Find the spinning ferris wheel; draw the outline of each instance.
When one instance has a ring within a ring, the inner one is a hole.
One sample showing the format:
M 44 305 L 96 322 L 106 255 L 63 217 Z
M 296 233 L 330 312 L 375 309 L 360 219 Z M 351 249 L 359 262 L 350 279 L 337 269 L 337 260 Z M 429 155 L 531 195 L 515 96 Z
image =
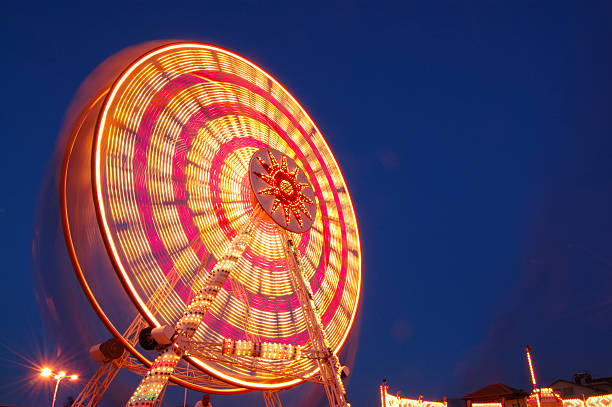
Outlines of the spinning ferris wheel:
M 331 406 L 348 405 L 342 380 L 343 368 L 337 356 L 348 337 L 356 315 L 361 285 L 361 256 L 358 230 L 351 199 L 337 162 L 319 130 L 301 106 L 274 78 L 246 59 L 222 49 L 198 43 L 176 43 L 158 47 L 137 58 L 88 104 L 75 124 L 66 151 L 61 183 L 62 211 L 66 242 L 81 286 L 100 319 L 115 337 L 103 351 L 125 348 L 127 352 L 99 359 L 104 362 L 74 404 L 95 405 L 119 368 L 131 370 L 144 376 L 126 405 L 143 407 L 160 401 L 168 381 L 199 391 L 227 394 L 256 390 L 265 391 L 267 404 L 280 404 L 275 392 L 308 381 L 323 384 Z M 96 295 L 85 267 L 91 240 L 99 239 L 115 270 L 101 270 L 97 279 L 119 279 L 123 290 L 115 295 L 128 296 L 138 312 L 130 326 L 123 330 L 104 309 L 103 299 Z M 88 206 L 97 217 L 97 230 L 86 234 L 88 242 L 77 239 L 81 216 Z

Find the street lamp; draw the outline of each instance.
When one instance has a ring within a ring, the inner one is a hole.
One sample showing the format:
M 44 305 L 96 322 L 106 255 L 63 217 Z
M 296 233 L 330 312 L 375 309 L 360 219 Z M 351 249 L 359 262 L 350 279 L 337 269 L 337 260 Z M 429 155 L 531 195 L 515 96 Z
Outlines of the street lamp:
M 56 379 L 56 383 L 52 401 L 52 407 L 54 406 L 59 385 L 62 379 L 69 377 L 69 380 L 74 381 L 78 379 L 78 375 L 74 374 L 67 376 L 66 371 L 60 371 L 55 374 L 50 368 L 44 367 L 46 368 L 41 369 L 40 375 L 43 377 L 48 377 L 52 376 Z

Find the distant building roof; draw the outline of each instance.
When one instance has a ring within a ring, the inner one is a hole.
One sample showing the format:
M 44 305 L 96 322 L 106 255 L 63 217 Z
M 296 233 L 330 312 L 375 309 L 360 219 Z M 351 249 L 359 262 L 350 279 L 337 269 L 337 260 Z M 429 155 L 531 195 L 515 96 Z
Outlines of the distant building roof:
M 523 390 L 514 388 L 501 383 L 496 383 L 484 387 L 474 392 L 462 397 L 463 400 L 483 400 L 496 399 L 502 397 L 511 398 L 515 398 L 524 397 L 529 394 Z
M 562 379 L 558 379 L 551 383 L 548 387 L 551 388 L 555 386 L 556 384 L 561 383 L 565 383 L 570 384 L 574 386 L 581 387 L 588 389 L 590 389 L 589 387 L 579 384 L 573 381 L 570 381 Z
M 552 387 L 560 383 L 566 383 L 578 387 L 591 390 L 592 391 L 603 394 L 612 391 L 612 377 L 597 378 L 593 378 L 587 373 L 580 373 L 574 375 L 574 381 L 559 379 L 550 384 L 549 387 Z

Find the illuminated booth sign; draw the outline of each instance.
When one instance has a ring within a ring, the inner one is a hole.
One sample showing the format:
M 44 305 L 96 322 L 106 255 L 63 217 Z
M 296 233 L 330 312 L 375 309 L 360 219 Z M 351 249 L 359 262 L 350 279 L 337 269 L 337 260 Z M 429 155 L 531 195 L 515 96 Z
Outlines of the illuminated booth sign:
M 385 383 L 380 386 L 381 402 L 381 407 L 448 407 L 446 401 L 442 402 L 436 401 L 429 401 L 412 399 L 399 397 L 399 391 L 396 395 L 392 395 L 388 393 L 388 387 Z

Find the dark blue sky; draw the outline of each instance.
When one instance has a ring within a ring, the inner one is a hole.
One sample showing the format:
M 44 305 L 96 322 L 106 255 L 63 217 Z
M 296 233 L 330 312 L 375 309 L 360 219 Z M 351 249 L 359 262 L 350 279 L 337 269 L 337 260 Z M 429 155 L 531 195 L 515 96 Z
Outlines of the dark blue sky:
M 184 39 L 211 43 L 237 52 L 270 72 L 302 103 L 323 132 L 340 163 L 354 200 L 362 238 L 364 279 L 358 351 L 348 394 L 354 406 L 374 405 L 380 380 L 387 377 L 394 391 L 427 398 L 458 397 L 498 380 L 514 387 L 530 387 L 522 348 L 531 343 L 539 379 L 544 385 L 584 369 L 601 376 L 612 376 L 612 132 L 612 8 L 608 2 L 467 2 L 345 3 L 171 2 L 78 2 L 55 5 L 45 2 L 12 2 L 3 8 L 2 110 L 3 136 L 0 207 L 0 248 L 4 264 L 0 281 L 1 337 L 0 403 L 47 404 L 50 389 L 35 386 L 17 353 L 39 362 L 43 353 L 52 362 L 59 346 L 52 332 L 44 332 L 35 295 L 32 267 L 32 233 L 38 196 L 65 112 L 81 81 L 103 60 L 127 46 L 158 39 Z M 60 398 L 79 391 L 66 385 L 60 392 Z M 232 405 L 232 400 L 215 398 L 215 406 Z M 42 198 L 56 199 L 54 192 Z

